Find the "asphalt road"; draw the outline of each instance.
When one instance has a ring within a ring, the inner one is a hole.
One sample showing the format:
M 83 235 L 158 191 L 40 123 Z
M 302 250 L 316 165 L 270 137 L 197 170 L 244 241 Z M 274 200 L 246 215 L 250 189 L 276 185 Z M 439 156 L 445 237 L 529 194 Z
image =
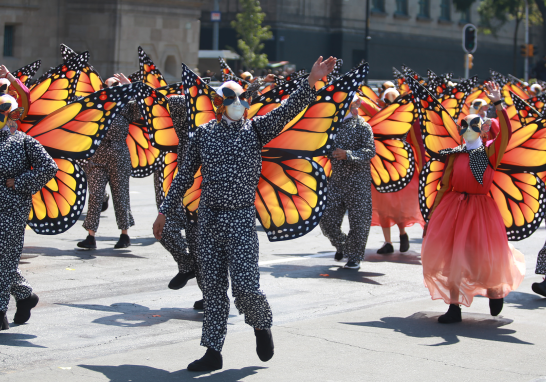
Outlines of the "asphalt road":
M 76 243 L 87 235 L 79 223 L 68 232 L 57 236 L 39 236 L 28 230 L 21 268 L 41 299 L 28 323 L 0 332 L 0 381 L 174 381 L 200 379 L 214 381 L 453 381 L 546 381 L 546 368 L 542 359 L 546 335 L 546 301 L 532 292 L 529 285 L 542 278 L 534 274 L 536 256 L 546 237 L 543 227 L 529 239 L 513 244 L 526 255 L 527 277 L 519 290 L 509 295 L 500 317 L 489 316 L 487 298 L 477 298 L 471 308 L 463 308 L 463 323 L 445 326 L 438 324 L 435 319 L 448 308 L 443 302 L 431 300 L 422 280 L 420 253 L 422 230 L 418 227 L 409 228 L 411 252 L 382 256 L 375 253 L 383 242 L 381 228 L 372 227 L 364 264 L 360 271 L 344 270 L 333 259 L 333 249 L 318 228 L 306 236 L 293 241 L 270 243 L 259 226 L 261 283 L 274 312 L 275 357 L 264 364 L 256 356 L 253 332 L 232 307 L 224 353 L 224 369 L 214 373 L 190 373 L 185 370 L 188 363 L 202 356 L 205 349 L 199 346 L 202 313 L 192 309 L 193 302 L 202 297 L 194 279 L 180 291 L 168 290 L 167 283 L 178 272 L 174 261 L 152 236 L 151 227 L 156 215 L 152 178 L 131 180 L 132 208 L 137 225 L 130 230 L 132 245 L 129 249 L 113 250 L 119 235 L 112 207 L 103 214 L 97 237 L 98 250 L 77 250 Z M 16 307 L 12 300 L 8 314 L 11 321 Z M 399 236 L 395 227 L 393 237 Z

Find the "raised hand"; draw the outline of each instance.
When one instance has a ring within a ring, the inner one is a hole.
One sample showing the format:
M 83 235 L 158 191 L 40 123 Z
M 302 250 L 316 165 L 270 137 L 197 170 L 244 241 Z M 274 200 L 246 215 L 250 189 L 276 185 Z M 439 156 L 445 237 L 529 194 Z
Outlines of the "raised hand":
M 132 82 L 122 73 L 117 73 L 113 76 L 119 81 L 121 85 L 129 84 Z
M 10 73 L 8 69 L 4 65 L 0 65 L 0 78 L 4 78 Z
M 315 83 L 323 77 L 329 74 L 333 71 L 336 62 L 336 58 L 331 56 L 324 61 L 322 56 L 320 56 L 313 66 L 310 74 L 308 78 L 309 83 L 310 87 L 314 87 Z
M 491 100 L 492 103 L 502 100 L 502 97 L 500 89 L 497 83 L 490 81 L 485 84 L 486 93 L 487 97 Z M 502 105 L 497 105 L 495 106 L 500 106 L 502 109 Z

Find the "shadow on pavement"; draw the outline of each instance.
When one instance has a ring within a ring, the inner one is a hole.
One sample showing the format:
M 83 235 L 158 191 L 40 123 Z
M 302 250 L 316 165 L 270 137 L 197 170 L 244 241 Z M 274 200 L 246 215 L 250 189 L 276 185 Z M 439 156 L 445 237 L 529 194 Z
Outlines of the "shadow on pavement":
M 375 253 L 369 254 L 368 252 L 365 256 L 364 261 L 367 262 L 383 262 L 400 263 L 414 265 L 421 265 L 421 257 L 420 253 L 410 251 L 403 253 L 396 251 L 393 254 L 383 255 Z
M 38 337 L 36 335 L 32 335 L 17 333 L 10 333 L 6 331 L 2 331 L 0 334 L 0 345 L 5 346 L 27 347 L 42 348 L 47 348 L 46 346 L 36 345 L 31 342 L 27 341 Z M 10 326 L 18 326 L 11 323 L 10 322 Z
M 271 275 L 277 278 L 281 277 L 298 278 L 313 278 L 336 279 L 378 285 L 382 285 L 368 277 L 378 277 L 386 275 L 382 273 L 365 272 L 360 270 L 344 269 L 342 268 L 344 263 L 339 263 L 326 266 L 322 265 L 318 266 L 308 266 L 285 264 L 272 265 L 268 267 L 261 267 L 260 272 L 270 272 Z
M 410 337 L 421 338 L 442 338 L 443 342 L 427 346 L 439 346 L 452 345 L 460 342 L 460 337 L 518 344 L 534 345 L 533 344 L 511 336 L 517 332 L 511 329 L 505 329 L 500 327 L 510 324 L 513 320 L 500 317 L 495 318 L 489 315 L 472 313 L 463 313 L 462 317 L 463 322 L 454 324 L 439 324 L 437 321 L 438 316 L 444 313 L 432 312 L 418 312 L 408 317 L 383 317 L 381 321 L 361 322 L 342 322 L 342 324 L 379 328 L 392 330 L 403 334 Z
M 542 309 L 546 308 L 546 298 L 534 293 L 526 293 L 515 291 L 513 291 L 504 299 L 506 304 L 507 302 L 517 309 L 532 310 L 538 309 Z
M 53 257 L 60 256 L 71 256 L 78 257 L 82 259 L 92 259 L 105 256 L 109 257 L 130 258 L 146 258 L 142 256 L 134 255 L 129 247 L 128 249 L 114 249 L 113 246 L 110 248 L 101 248 L 90 250 L 77 248 L 73 249 L 61 249 L 49 247 L 30 246 L 28 247 L 24 247 L 22 258 L 29 259 L 30 257 L 43 256 L 49 256 Z
M 239 381 L 249 376 L 257 374 L 259 370 L 267 368 L 257 366 L 245 367 L 241 369 L 232 369 L 222 370 L 211 373 L 205 373 L 191 372 L 183 370 L 172 372 L 147 366 L 137 365 L 103 366 L 99 365 L 78 365 L 79 367 L 94 371 L 102 374 L 112 382 L 125 382 L 130 381 L 134 382 L 165 381 L 186 381 L 190 380 L 217 381 Z
M 92 322 L 97 324 L 124 327 L 143 327 L 157 325 L 172 320 L 180 320 L 201 322 L 203 318 L 203 312 L 198 310 L 183 308 L 162 308 L 158 310 L 151 310 L 147 307 L 142 305 L 130 303 L 116 303 L 109 306 L 92 304 L 57 304 L 59 305 L 96 311 L 111 312 L 115 314 L 93 320 Z

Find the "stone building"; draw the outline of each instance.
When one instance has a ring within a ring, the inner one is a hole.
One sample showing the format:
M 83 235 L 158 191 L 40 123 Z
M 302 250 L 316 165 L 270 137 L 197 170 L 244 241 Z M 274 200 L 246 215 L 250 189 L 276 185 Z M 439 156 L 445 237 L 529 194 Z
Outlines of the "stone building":
M 428 67 L 438 73 L 454 71 L 456 76 L 464 75 L 464 60 L 462 46 L 462 28 L 468 21 L 479 27 L 478 1 L 474 2 L 469 12 L 463 14 L 456 12 L 451 0 L 370 0 L 370 34 L 368 59 L 371 67 L 370 78 L 391 78 L 392 72 L 391 67 L 406 64 L 425 76 Z M 334 55 L 344 60 L 344 70 L 348 70 L 364 57 L 364 35 L 366 19 L 366 0 L 259 0 L 266 15 L 265 24 L 270 25 L 274 38 L 266 42 L 264 51 L 272 61 L 288 60 L 299 68 L 310 68 L 312 61 L 320 55 Z M 503 73 L 511 73 L 513 68 L 513 39 L 515 22 L 505 24 L 496 37 L 479 34 L 477 50 L 474 55 L 474 66 L 470 75 L 478 74 L 482 79 L 488 77 L 488 69 L 493 68 Z M 236 36 L 229 24 L 240 9 L 239 0 L 220 0 L 221 21 L 219 45 L 221 50 L 228 46 L 236 47 Z M 204 0 L 201 22 L 201 49 L 212 49 L 212 23 L 209 16 L 215 0 Z M 516 75 L 523 76 L 523 58 L 518 58 Z M 523 24 L 519 27 L 518 46 L 524 43 Z M 538 39 L 535 32 L 532 38 Z
M 181 74 L 180 63 L 185 62 L 191 67 L 196 67 L 199 48 L 201 1 L 169 0 L 0 0 L 0 52 L 4 53 L 0 61 L 12 71 L 37 59 L 42 59 L 42 71 L 61 62 L 59 46 L 63 42 L 78 52 L 89 51 L 91 56 L 90 62 L 105 78 L 117 72 L 129 74 L 138 69 L 138 45 L 142 46 L 170 81 L 179 80 Z

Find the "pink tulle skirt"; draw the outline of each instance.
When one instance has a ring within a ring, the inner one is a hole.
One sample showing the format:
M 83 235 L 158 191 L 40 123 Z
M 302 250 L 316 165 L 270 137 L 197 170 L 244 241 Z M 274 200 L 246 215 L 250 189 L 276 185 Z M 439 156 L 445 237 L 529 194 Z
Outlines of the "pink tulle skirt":
M 503 298 L 519 286 L 525 275 L 524 255 L 508 243 L 504 224 L 498 208 L 493 199 L 486 195 L 470 194 L 463 194 L 456 192 L 449 192 L 444 197 L 432 215 L 422 247 L 421 254 L 425 282 L 433 299 L 442 299 L 449 304 L 462 304 L 469 307 L 475 295 L 481 295 L 495 299 Z
M 395 225 L 402 225 L 405 227 L 410 227 L 417 223 L 424 227 L 425 223 L 420 212 L 418 196 L 419 176 L 415 173 L 413 179 L 405 188 L 400 191 L 392 193 L 381 193 L 377 191 L 372 186 L 372 203 L 373 207 L 372 218 L 372 226 L 380 226 L 384 228 L 391 227 Z

